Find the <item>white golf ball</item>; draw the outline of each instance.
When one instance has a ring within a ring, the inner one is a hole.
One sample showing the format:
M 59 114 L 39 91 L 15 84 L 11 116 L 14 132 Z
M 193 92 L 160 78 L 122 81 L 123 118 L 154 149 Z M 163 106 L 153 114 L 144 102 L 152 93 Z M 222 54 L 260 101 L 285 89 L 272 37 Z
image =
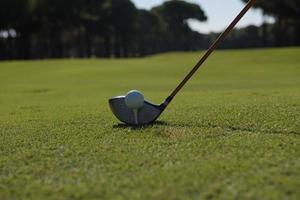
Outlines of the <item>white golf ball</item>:
M 125 97 L 125 102 L 126 106 L 127 106 L 132 109 L 137 109 L 143 106 L 144 102 L 144 97 L 140 92 L 136 90 L 131 90 L 133 91 L 128 92 L 126 96 Z

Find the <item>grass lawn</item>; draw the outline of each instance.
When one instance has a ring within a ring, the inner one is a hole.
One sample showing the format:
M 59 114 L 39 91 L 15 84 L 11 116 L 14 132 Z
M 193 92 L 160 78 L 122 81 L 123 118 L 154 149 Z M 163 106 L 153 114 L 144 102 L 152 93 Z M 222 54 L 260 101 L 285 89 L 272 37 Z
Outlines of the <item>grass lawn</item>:
M 170 53 L 139 59 L 106 60 L 102 59 L 78 60 L 57 60 L 0 62 L 0 199 L 51 199 L 55 200 L 68 199 L 216 199 L 300 199 L 300 48 L 281 49 L 221 51 L 216 52 L 176 98 L 160 118 L 160 122 L 148 127 L 135 129 L 119 125 L 117 121 L 109 109 L 107 101 L 109 97 L 123 94 L 132 89 L 139 89 L 151 101 L 160 103 L 171 91 L 198 59 L 201 53 Z

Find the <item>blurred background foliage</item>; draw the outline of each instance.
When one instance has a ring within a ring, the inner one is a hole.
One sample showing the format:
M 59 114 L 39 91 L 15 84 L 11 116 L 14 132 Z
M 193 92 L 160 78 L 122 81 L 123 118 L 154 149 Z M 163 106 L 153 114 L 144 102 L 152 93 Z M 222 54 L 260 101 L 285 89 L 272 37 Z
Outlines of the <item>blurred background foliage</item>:
M 149 10 L 137 9 L 133 3 L 129 0 L 0 0 L 0 60 L 81 57 L 135 57 L 169 51 L 192 51 L 204 49 L 217 37 L 219 33 L 202 34 L 191 29 L 188 24 L 189 18 L 203 22 L 207 20 L 205 12 L 199 5 L 184 1 L 178 0 L 167 1 Z M 271 24 L 264 23 L 260 26 L 250 26 L 239 29 L 235 29 L 220 48 L 255 48 L 281 46 L 294 46 L 300 44 L 300 0 L 261 0 L 257 2 L 256 7 L 263 10 L 264 15 L 273 17 L 276 21 Z

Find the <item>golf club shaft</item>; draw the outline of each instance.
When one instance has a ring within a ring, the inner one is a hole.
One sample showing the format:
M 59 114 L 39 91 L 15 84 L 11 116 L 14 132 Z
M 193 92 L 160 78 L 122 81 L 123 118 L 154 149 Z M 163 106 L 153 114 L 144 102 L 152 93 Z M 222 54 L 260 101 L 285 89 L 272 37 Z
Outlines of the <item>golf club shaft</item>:
M 255 0 L 249 0 L 249 1 L 244 8 L 225 30 L 210 47 L 199 61 L 189 73 L 177 87 L 166 100 L 167 104 L 169 104 L 176 95 L 183 87 L 195 73 L 202 65 L 207 59 L 211 54 L 219 45 L 226 37 L 232 30 L 241 19 L 248 11 L 254 4 L 257 1 Z

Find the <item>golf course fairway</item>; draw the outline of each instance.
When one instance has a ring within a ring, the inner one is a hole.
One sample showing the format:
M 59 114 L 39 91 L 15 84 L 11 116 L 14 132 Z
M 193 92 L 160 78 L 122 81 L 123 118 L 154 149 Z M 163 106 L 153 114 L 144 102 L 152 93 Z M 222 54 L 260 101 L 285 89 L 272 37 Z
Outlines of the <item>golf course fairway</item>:
M 82 59 L 0 62 L 0 200 L 18 199 L 27 200 L 44 199 L 156 199 L 300 199 L 300 48 L 283 48 L 278 49 L 219 51 L 215 52 L 164 112 L 157 123 L 143 128 L 131 128 L 119 123 L 110 110 L 107 102 L 110 97 L 126 94 L 130 90 L 138 88 L 150 102 L 160 103 L 164 100 L 197 61 L 203 52 L 161 54 L 139 59 Z

